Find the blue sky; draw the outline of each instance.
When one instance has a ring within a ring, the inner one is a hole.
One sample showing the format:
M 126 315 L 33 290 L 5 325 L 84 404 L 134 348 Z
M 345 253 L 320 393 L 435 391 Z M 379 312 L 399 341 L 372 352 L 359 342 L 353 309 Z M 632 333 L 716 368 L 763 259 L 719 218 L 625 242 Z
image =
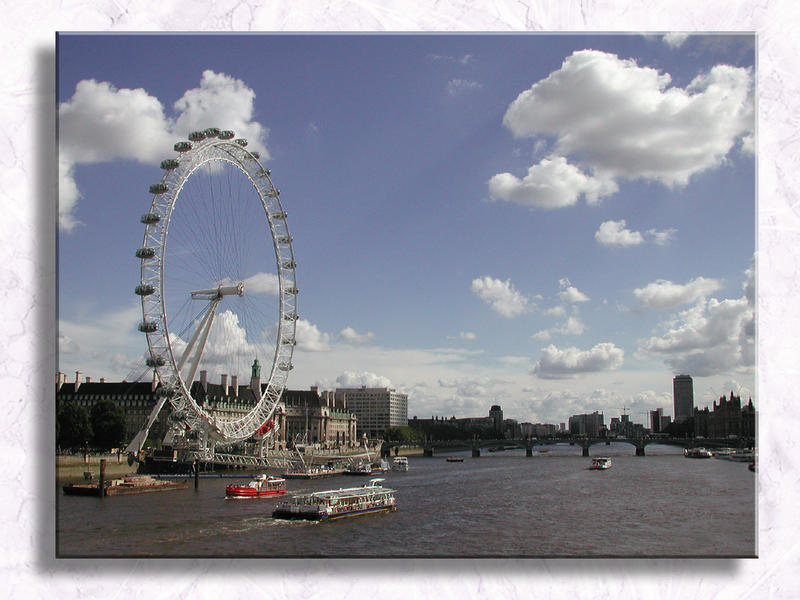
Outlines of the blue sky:
M 753 36 L 559 35 L 74 35 L 58 38 L 58 80 L 60 172 L 59 285 L 59 370 L 115 380 L 141 375 L 145 338 L 136 330 L 141 308 L 133 291 L 140 273 L 133 251 L 141 245 L 139 215 L 149 208 L 148 186 L 162 176 L 158 165 L 191 130 L 213 126 L 234 129 L 262 153 L 288 212 L 298 270 L 300 325 L 290 388 L 389 385 L 409 394 L 409 415 L 479 416 L 499 402 L 508 417 L 535 422 L 563 422 L 572 414 L 601 409 L 609 419 L 626 409 L 640 423 L 644 412 L 659 407 L 672 414 L 671 381 L 677 372 L 694 375 L 696 404 L 703 406 L 731 390 L 754 395 L 753 257 L 755 248 L 754 51 Z

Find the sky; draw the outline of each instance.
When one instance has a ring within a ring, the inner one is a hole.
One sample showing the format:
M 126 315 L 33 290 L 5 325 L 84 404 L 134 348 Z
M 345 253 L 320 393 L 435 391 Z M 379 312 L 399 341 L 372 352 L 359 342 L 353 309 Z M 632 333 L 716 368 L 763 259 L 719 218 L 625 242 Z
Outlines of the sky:
M 531 422 L 563 423 L 573 414 L 602 410 L 607 420 L 624 412 L 647 426 L 646 412 L 660 407 L 672 416 L 672 377 L 683 372 L 694 376 L 695 406 L 706 406 L 732 391 L 755 401 L 754 302 L 755 207 L 754 37 L 750 35 L 99 35 L 65 34 L 57 38 L 57 89 L 59 140 L 58 323 L 60 371 L 113 381 L 151 378 L 142 363 L 147 341 L 137 329 L 142 307 L 133 289 L 139 282 L 139 262 L 132 254 L 143 243 L 140 217 L 151 205 L 147 187 L 161 178 L 160 160 L 176 155 L 171 146 L 197 128 L 221 127 L 248 139 L 280 188 L 297 262 L 299 324 L 290 389 L 389 386 L 409 395 L 409 416 L 485 416 L 492 404 L 501 404 L 506 417 Z

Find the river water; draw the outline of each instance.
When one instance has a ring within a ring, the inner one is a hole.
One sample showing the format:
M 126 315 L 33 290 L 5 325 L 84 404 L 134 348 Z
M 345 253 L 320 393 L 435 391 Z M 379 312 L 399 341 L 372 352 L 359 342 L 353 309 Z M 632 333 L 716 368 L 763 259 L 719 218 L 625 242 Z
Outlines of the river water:
M 649 445 L 646 457 L 637 457 L 629 444 L 592 447 L 591 454 L 613 456 L 612 469 L 593 472 L 578 446 L 557 445 L 526 458 L 524 450 L 487 453 L 472 459 L 470 452 L 452 453 L 465 458 L 463 463 L 446 462 L 444 453 L 431 458 L 410 457 L 410 471 L 385 473 L 385 486 L 396 489 L 397 511 L 320 523 L 274 520 L 269 517 L 278 499 L 224 500 L 224 486 L 232 479 L 200 479 L 199 488 L 133 496 L 98 498 L 65 496 L 57 487 L 56 545 L 58 557 L 677 557 L 756 557 L 756 476 L 745 464 L 719 459 L 686 459 L 679 447 Z M 288 494 L 360 485 L 368 480 L 362 476 L 339 476 L 313 481 L 287 480 Z

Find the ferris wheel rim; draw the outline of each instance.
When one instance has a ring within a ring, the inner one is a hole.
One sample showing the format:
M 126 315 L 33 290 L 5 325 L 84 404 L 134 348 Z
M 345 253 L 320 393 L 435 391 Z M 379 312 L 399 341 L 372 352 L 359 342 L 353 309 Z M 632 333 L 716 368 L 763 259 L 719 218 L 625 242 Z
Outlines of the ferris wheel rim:
M 149 186 L 153 197 L 149 213 L 142 216 L 145 229 L 143 244 L 137 254 L 141 259 L 141 280 L 135 291 L 142 296 L 142 321 L 139 328 L 146 334 L 149 354 L 148 365 L 155 370 L 162 385 L 162 393 L 168 395 L 175 415 L 193 429 L 203 430 L 220 442 L 235 442 L 247 439 L 259 432 L 272 416 L 288 379 L 296 338 L 297 306 L 296 267 L 291 237 L 278 190 L 273 184 L 270 171 L 263 168 L 257 153 L 246 150 L 247 140 L 235 139 L 233 132 L 210 129 L 190 134 L 190 142 L 183 141 L 174 144 L 180 158 L 167 159 L 160 164 L 165 171 L 159 183 Z M 256 394 L 257 402 L 241 419 L 217 420 L 196 402 L 191 393 L 192 381 L 185 381 L 177 362 L 170 335 L 167 313 L 164 274 L 164 266 L 170 222 L 175 205 L 187 181 L 202 167 L 216 161 L 225 161 L 240 171 L 252 185 L 263 207 L 277 269 L 279 307 L 275 349 L 266 382 Z

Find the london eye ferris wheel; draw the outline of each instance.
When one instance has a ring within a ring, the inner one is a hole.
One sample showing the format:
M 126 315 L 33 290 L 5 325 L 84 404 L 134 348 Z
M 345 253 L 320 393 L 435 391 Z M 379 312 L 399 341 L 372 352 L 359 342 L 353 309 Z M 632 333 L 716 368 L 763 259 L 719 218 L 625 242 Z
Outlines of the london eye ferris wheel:
M 262 166 L 258 152 L 247 150 L 247 142 L 230 131 L 211 128 L 189 134 L 189 140 L 175 143 L 176 157 L 162 161 L 163 177 L 149 188 L 152 198 L 150 210 L 140 218 L 145 228 L 142 247 L 135 252 L 141 263 L 141 280 L 135 291 L 141 298 L 142 316 L 138 329 L 146 334 L 148 349 L 147 365 L 156 370 L 161 392 L 161 405 L 170 401 L 172 422 L 184 431 L 196 431 L 211 448 L 220 443 L 232 443 L 270 434 L 272 417 L 291 369 L 297 318 L 296 268 L 291 237 L 278 189 L 272 183 L 271 172 Z M 233 384 L 229 393 L 223 390 L 217 399 L 227 410 L 211 410 L 215 398 L 197 398 L 197 377 Z M 252 363 L 264 366 L 264 376 L 247 395 L 249 402 L 238 393 L 240 375 L 249 376 Z M 146 431 L 132 445 L 141 448 Z M 145 429 L 152 424 L 154 413 Z

